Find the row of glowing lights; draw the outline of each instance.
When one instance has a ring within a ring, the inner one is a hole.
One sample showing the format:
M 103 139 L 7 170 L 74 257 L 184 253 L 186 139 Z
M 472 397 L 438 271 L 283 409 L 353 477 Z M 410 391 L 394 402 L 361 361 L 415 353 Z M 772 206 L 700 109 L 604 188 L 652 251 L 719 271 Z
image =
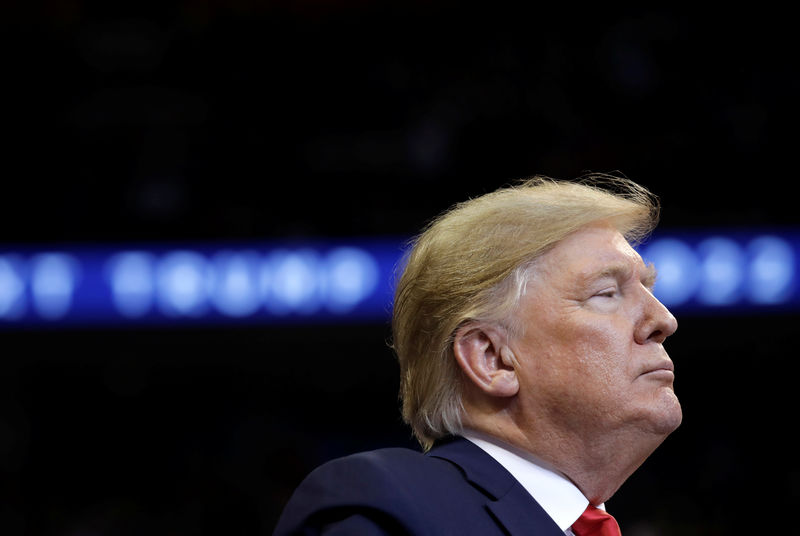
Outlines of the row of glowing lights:
M 641 254 L 645 260 L 654 264 L 658 272 L 655 294 L 665 305 L 678 306 L 691 302 L 705 306 L 714 307 L 748 304 L 757 305 L 778 305 L 790 302 L 794 290 L 796 263 L 795 252 L 789 241 L 777 236 L 763 235 L 754 238 L 743 244 L 726 237 L 714 236 L 701 241 L 692 247 L 680 240 L 669 238 L 656 240 L 642 248 Z
M 209 255 L 189 250 L 178 250 L 159 255 L 141 250 L 115 253 L 104 263 L 101 281 L 95 281 L 108 296 L 115 312 L 125 318 L 136 319 L 156 312 L 169 317 L 198 317 L 214 312 L 234 318 L 266 313 L 275 315 L 312 314 L 325 310 L 334 314 L 346 314 L 374 292 L 379 283 L 378 264 L 372 255 L 359 248 L 341 247 L 324 254 L 311 249 L 277 250 L 265 255 L 256 251 L 222 251 Z M 23 319 L 31 308 L 40 318 L 57 320 L 88 306 L 80 302 L 80 291 L 87 274 L 76 255 L 65 253 L 42 253 L 26 259 L 12 255 L 0 255 L 0 319 Z
M 104 263 L 99 281 L 86 281 L 90 276 L 77 253 L 54 252 L 31 255 L 0 254 L 0 320 L 18 320 L 33 316 L 44 319 L 56 320 L 84 311 L 86 307 L 101 307 L 96 298 L 89 299 L 80 295 L 92 283 L 106 295 L 115 313 L 123 318 L 136 319 L 156 313 L 169 317 L 200 317 L 213 312 L 229 317 L 238 318 L 261 314 L 275 315 L 328 313 L 345 315 L 390 284 L 379 271 L 378 259 L 364 248 L 340 247 L 324 253 L 314 249 L 280 249 L 265 253 L 254 250 L 223 250 L 209 255 L 191 250 L 177 250 L 160 254 L 144 251 L 127 251 L 111 254 Z M 795 253 L 790 243 L 781 237 L 764 235 L 743 243 L 721 236 L 710 237 L 693 245 L 674 238 L 659 238 L 641 247 L 640 252 L 646 261 L 654 263 L 659 273 L 654 293 L 668 306 L 695 305 L 714 307 L 745 304 L 760 305 L 782 304 L 791 300 L 795 281 Z M 373 314 L 385 317 L 389 304 L 379 302 Z

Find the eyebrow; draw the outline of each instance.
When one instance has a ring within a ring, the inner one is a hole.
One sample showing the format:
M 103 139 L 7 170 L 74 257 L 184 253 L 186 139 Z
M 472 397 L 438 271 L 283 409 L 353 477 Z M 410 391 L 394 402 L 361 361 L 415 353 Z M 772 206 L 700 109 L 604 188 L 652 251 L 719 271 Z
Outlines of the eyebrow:
M 653 291 L 657 277 L 657 270 L 652 262 L 648 264 L 646 264 L 642 278 L 642 284 L 649 289 Z

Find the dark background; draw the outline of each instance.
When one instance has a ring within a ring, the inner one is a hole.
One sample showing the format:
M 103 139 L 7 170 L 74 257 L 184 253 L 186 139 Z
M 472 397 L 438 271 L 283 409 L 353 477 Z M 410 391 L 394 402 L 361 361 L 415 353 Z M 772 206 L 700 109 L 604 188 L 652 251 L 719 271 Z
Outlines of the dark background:
M 526 12 L 498 7 L 472 11 L 447 2 L 384 3 L 347 1 L 122 3 L 76 2 L 6 3 L 1 9 L 3 45 L 3 155 L 0 244 L 56 244 L 411 235 L 444 207 L 536 172 L 567 179 L 586 171 L 621 171 L 662 197 L 662 229 L 792 226 L 797 224 L 795 185 L 799 79 L 794 19 L 785 13 L 758 8 L 697 11 L 539 6 Z M 269 534 L 290 491 L 313 466 L 338 455 L 389 445 L 414 445 L 397 412 L 397 367 L 388 346 L 388 323 L 349 325 L 20 330 L 0 332 L 0 533 L 56 535 Z M 682 315 L 680 329 L 667 345 L 678 367 L 676 389 L 684 404 L 685 422 L 608 503 L 628 536 L 754 534 L 777 513 L 793 510 L 798 499 L 794 433 L 798 365 L 794 314 Z

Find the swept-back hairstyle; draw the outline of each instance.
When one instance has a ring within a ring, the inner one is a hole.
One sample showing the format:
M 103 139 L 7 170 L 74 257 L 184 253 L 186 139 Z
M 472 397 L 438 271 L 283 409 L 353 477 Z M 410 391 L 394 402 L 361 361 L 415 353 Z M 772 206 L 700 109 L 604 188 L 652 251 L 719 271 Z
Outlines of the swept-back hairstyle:
M 651 232 L 658 220 L 659 206 L 656 198 L 643 187 L 625 178 L 601 174 L 591 174 L 574 181 L 563 181 L 537 176 L 456 205 L 433 220 L 413 241 L 404 258 L 404 267 L 396 286 L 392 324 L 393 344 L 400 366 L 400 394 L 403 417 L 423 447 L 428 450 L 436 439 L 462 430 L 462 373 L 453 355 L 453 337 L 458 327 L 469 321 L 493 322 L 505 326 L 513 336 L 517 328 L 514 317 L 536 259 L 568 235 L 591 223 L 606 221 L 612 224 L 633 244 Z

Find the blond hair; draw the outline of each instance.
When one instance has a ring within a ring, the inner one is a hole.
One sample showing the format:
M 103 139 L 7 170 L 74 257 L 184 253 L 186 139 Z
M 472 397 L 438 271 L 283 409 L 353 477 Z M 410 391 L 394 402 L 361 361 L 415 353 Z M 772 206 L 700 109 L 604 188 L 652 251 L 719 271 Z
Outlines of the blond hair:
M 657 199 L 648 190 L 625 178 L 611 175 L 593 174 L 571 182 L 537 176 L 456 205 L 436 218 L 413 241 L 404 258 L 404 269 L 396 286 L 392 324 L 393 344 L 400 367 L 400 394 L 403 417 L 423 447 L 428 450 L 436 439 L 461 432 L 462 426 L 462 374 L 453 355 L 453 336 L 458 327 L 469 321 L 490 322 L 505 326 L 511 334 L 515 332 L 514 316 L 537 258 L 568 235 L 589 224 L 601 221 L 611 222 L 632 244 L 642 239 L 656 226 L 659 209 Z

